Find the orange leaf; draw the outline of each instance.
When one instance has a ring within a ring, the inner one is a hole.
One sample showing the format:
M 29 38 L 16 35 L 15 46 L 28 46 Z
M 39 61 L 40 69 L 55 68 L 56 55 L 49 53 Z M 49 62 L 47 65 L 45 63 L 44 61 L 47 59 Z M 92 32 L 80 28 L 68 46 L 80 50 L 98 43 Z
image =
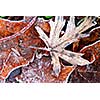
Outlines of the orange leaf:
M 75 68 L 71 66 L 66 66 L 68 67 L 63 68 L 58 78 L 60 81 L 65 81 L 68 76 L 69 78 L 69 75 Z

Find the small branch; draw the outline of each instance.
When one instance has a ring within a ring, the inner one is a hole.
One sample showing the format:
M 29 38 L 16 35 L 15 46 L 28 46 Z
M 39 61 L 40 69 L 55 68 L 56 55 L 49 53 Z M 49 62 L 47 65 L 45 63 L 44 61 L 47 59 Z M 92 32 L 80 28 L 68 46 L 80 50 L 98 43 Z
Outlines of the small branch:
M 29 48 L 37 49 L 42 50 L 51 51 L 51 49 L 49 48 L 44 48 L 32 46 L 29 46 Z

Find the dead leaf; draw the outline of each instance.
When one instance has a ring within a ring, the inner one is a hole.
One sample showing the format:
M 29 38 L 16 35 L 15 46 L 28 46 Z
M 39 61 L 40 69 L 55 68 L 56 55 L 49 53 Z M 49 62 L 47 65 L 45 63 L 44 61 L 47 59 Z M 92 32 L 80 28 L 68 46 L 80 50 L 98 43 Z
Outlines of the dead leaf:
M 99 35 L 100 29 L 100 27 L 95 27 L 97 28 L 93 28 L 89 33 L 88 31 L 89 36 L 87 37 L 82 38 L 77 41 L 78 42 L 73 43 L 73 51 L 75 51 L 79 52 L 79 50 L 80 50 L 85 46 L 93 43 L 97 41 L 98 39 L 99 41 L 100 33 Z
M 28 23 L 21 21 L 12 21 L 8 20 L 0 19 L 0 39 L 5 37 L 10 36 L 18 32 L 25 27 Z
M 34 59 L 34 49 L 33 51 L 30 47 L 29 49 L 29 46 L 34 44 L 31 43 L 36 40 L 33 38 L 36 38 L 37 39 L 35 35 L 36 32 L 33 29 L 34 24 L 36 19 L 36 17 L 35 17 L 28 23 L 30 24 L 28 24 L 19 31 L 16 33 L 10 36 L 6 37 L 0 39 L 0 64 L 2 67 L 0 71 L 0 77 L 4 79 L 6 79 L 11 72 L 12 71 L 16 68 L 23 66 L 25 66 L 29 64 L 30 61 L 31 63 Z M 32 30 L 31 28 L 32 26 Z M 6 29 L 5 30 L 6 32 Z
M 54 23 L 51 19 L 50 22 L 50 24 L 51 28 L 49 37 L 44 33 L 42 29 L 38 26 L 35 27 L 40 36 L 40 37 L 44 42 L 46 44 L 47 48 L 46 50 L 50 51 L 50 53 L 52 61 L 53 66 L 53 70 L 56 76 L 59 76 L 59 74 L 61 70 L 61 66 L 59 61 L 59 57 L 72 64 L 73 65 L 80 65 L 82 66 L 87 64 L 91 64 L 93 62 L 90 62 L 87 60 L 81 57 L 82 56 L 84 55 L 80 53 L 75 53 L 71 51 L 66 50 L 64 49 L 67 44 L 70 44 L 78 40 L 78 38 L 83 37 L 80 33 L 84 32 L 86 30 L 91 27 L 95 25 L 93 22 L 92 18 L 90 17 L 88 18 L 87 16 L 84 20 L 77 28 L 75 25 L 75 17 L 72 16 L 68 22 L 67 28 L 64 35 L 61 37 L 59 37 L 62 29 L 64 27 L 65 21 L 63 18 L 64 17 L 59 16 L 57 17 L 55 17 L 55 21 Z

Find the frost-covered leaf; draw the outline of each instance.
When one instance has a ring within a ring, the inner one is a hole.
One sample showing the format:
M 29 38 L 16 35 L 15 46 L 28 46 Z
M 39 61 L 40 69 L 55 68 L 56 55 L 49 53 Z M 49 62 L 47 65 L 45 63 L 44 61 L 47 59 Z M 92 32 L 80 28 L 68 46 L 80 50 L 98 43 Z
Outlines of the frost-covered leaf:
M 57 16 L 55 17 L 55 21 L 54 23 L 51 19 L 50 22 L 49 21 L 51 28 L 50 34 L 49 38 L 37 25 L 36 27 L 38 34 L 39 32 L 40 37 L 45 43 L 47 47 L 48 51 L 50 51 L 50 53 L 52 61 L 53 67 L 53 71 L 55 72 L 56 76 L 58 76 L 60 72 L 61 66 L 59 60 L 59 58 L 61 58 L 66 61 L 72 64 L 73 65 L 79 65 L 83 66 L 84 65 L 90 64 L 96 59 L 94 58 L 92 62 L 90 62 L 87 60 L 83 58 L 82 59 L 82 55 L 85 55 L 81 53 L 77 53 L 69 51 L 64 49 L 66 45 L 70 44 L 77 41 L 80 37 L 83 37 L 79 34 L 85 31 L 89 28 L 95 25 L 93 22 L 92 17 L 86 17 L 82 23 L 77 27 L 75 25 L 75 17 L 71 16 L 69 22 L 68 20 L 67 28 L 63 36 L 61 37 L 60 38 L 60 34 L 62 31 L 63 26 L 64 28 L 65 21 L 62 16 Z

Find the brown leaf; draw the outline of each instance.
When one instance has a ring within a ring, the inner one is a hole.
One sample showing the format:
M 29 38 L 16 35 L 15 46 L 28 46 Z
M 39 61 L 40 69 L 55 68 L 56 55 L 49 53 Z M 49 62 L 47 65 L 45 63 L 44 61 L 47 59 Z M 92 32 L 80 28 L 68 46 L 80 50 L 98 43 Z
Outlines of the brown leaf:
M 9 37 L 1 38 L 0 40 L 1 44 L 0 42 L 0 64 L 2 67 L 2 69 L 0 71 L 0 77 L 4 79 L 8 77 L 7 76 L 11 73 L 10 72 L 16 68 L 20 67 L 21 66 L 25 66 L 29 64 L 29 62 L 33 61 L 34 59 L 34 50 L 33 50 L 30 48 L 29 47 L 34 44 L 32 42 L 36 40 L 34 38 L 38 39 L 35 37 L 38 37 L 34 34 L 36 33 L 33 28 L 34 26 L 34 22 L 35 24 L 36 17 L 32 19 L 30 23 L 26 25 L 26 26 L 16 33 L 8 38 Z M 6 32 L 6 29 L 5 30 Z
M 94 55 L 96 59 L 99 59 L 100 55 L 99 51 L 100 53 L 100 40 L 99 40 L 95 42 L 94 43 L 84 47 L 80 50 L 81 53 L 85 53 L 88 54 L 86 53 L 90 51 L 92 54 L 93 55 Z
M 100 36 L 99 31 L 100 33 L 100 28 L 99 27 L 92 29 L 88 34 L 90 35 L 87 37 L 82 38 L 77 41 L 78 42 L 73 43 L 73 51 L 77 51 L 77 52 L 83 48 L 85 46 L 93 43 L 98 40 L 99 40 Z
M 65 67 L 67 68 L 62 69 L 61 73 L 59 75 L 58 79 L 61 81 L 68 81 L 66 79 L 69 75 L 72 70 L 73 72 L 74 67 L 70 66 Z
M 12 21 L 8 20 L 0 19 L 0 38 L 4 38 L 5 37 L 10 36 L 18 32 L 28 24 L 28 23 L 21 21 Z

